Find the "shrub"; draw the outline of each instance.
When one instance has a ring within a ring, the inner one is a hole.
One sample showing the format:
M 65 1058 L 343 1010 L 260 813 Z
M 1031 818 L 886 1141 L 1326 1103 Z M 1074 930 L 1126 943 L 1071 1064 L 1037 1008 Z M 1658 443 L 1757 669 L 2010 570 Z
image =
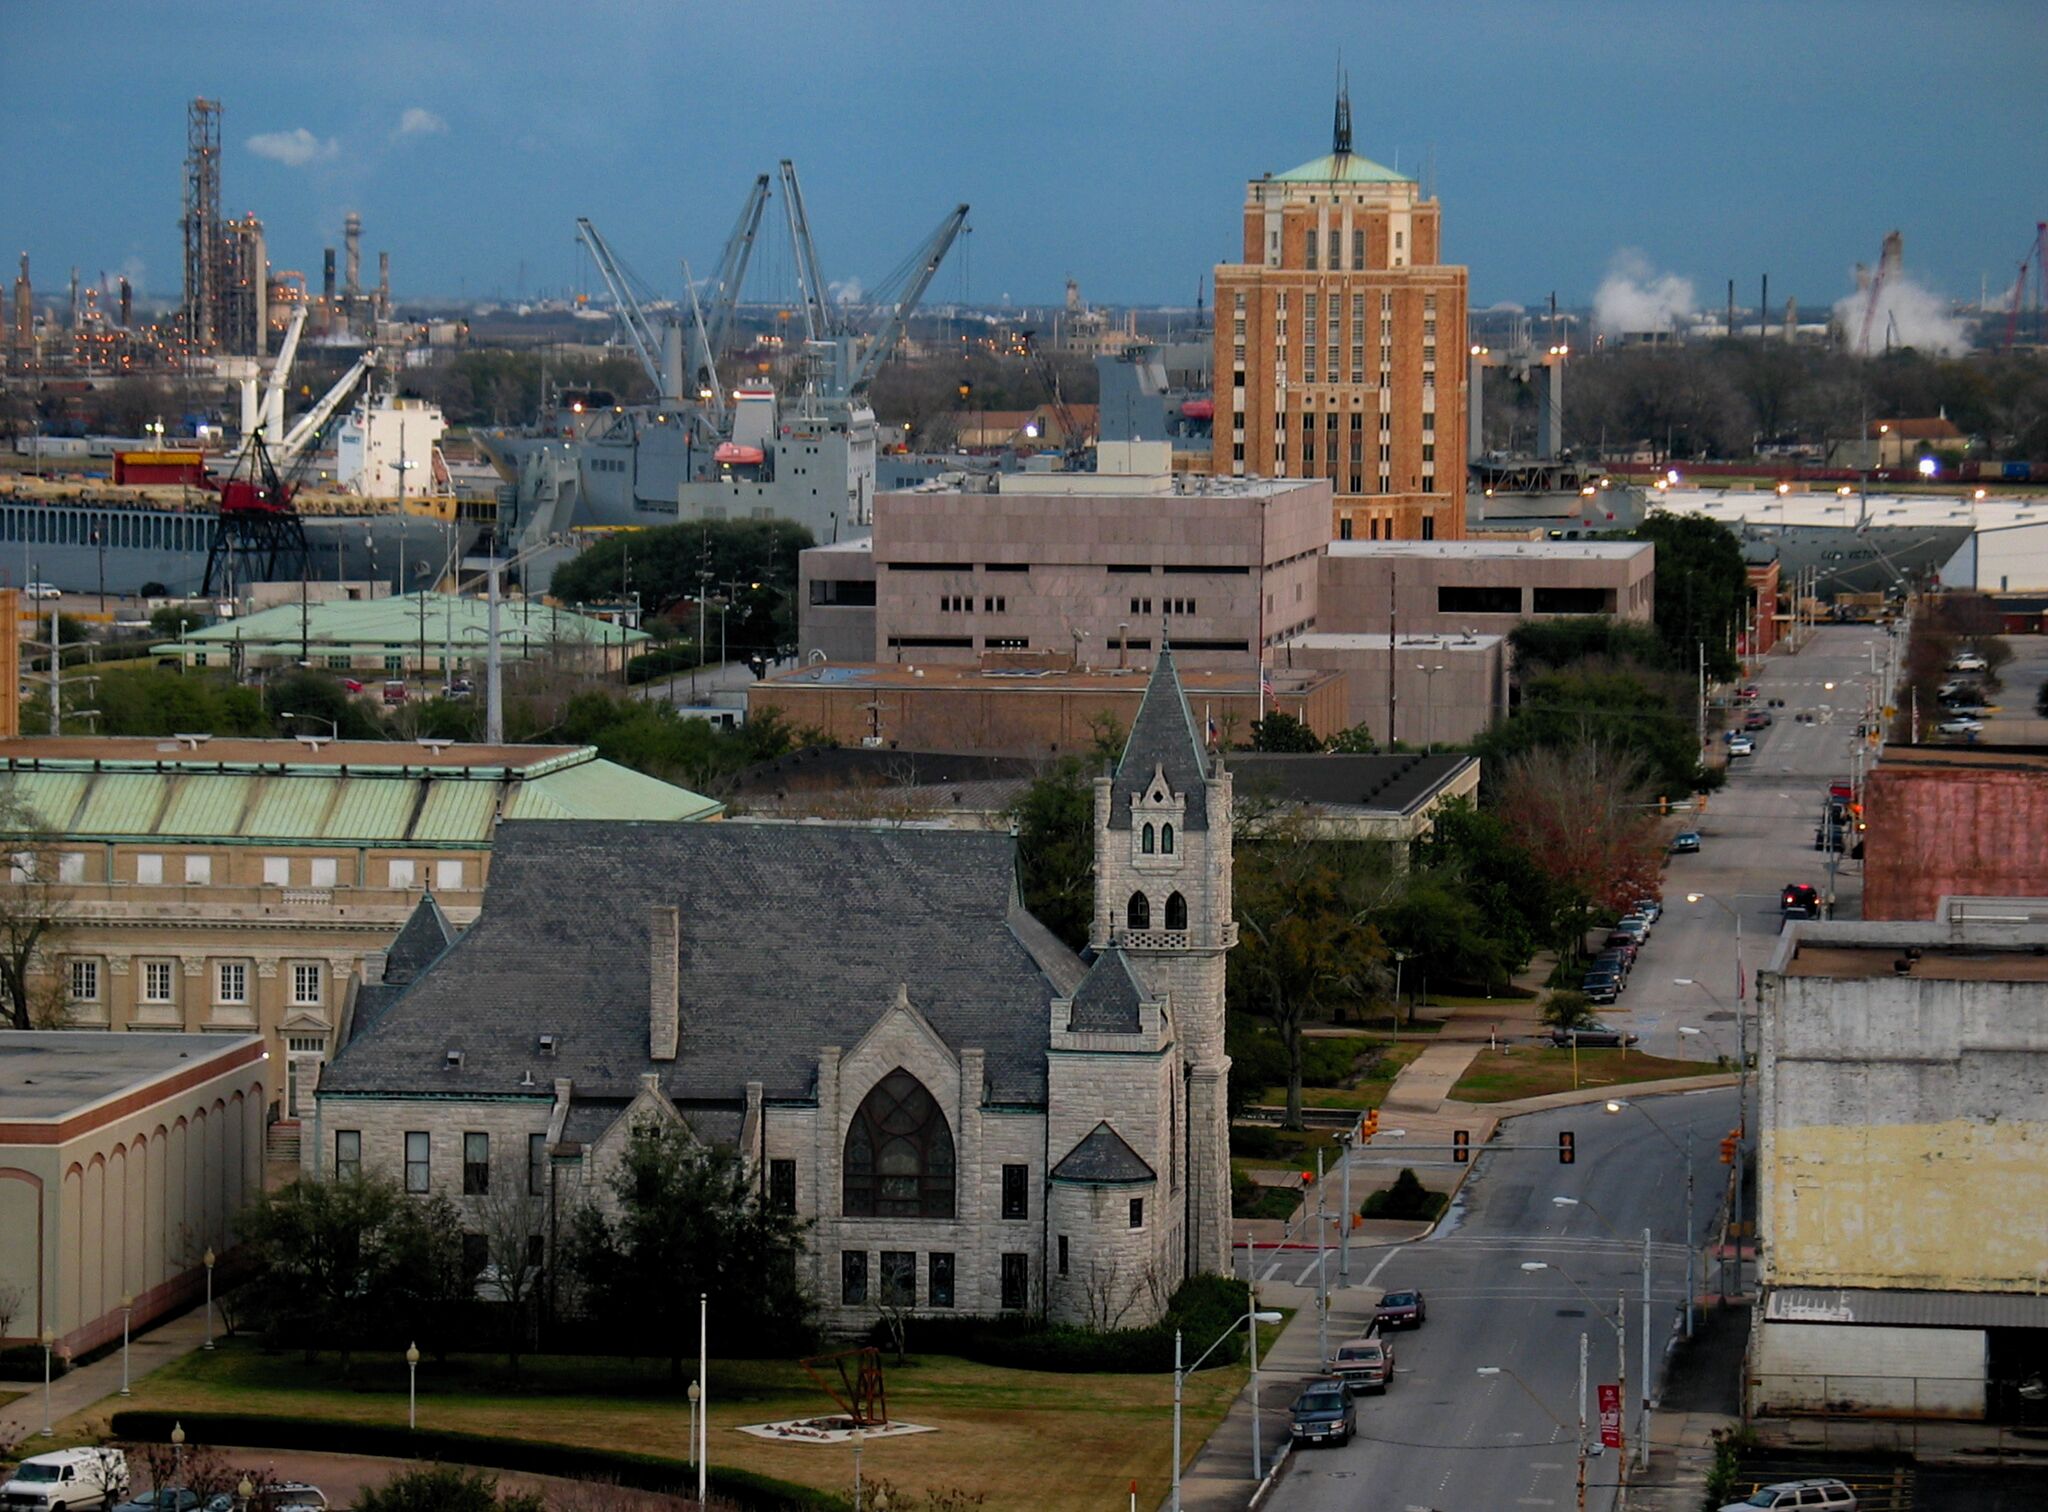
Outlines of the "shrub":
M 382 1486 L 361 1489 L 353 1502 L 354 1512 L 546 1512 L 545 1500 L 537 1493 L 507 1492 L 501 1499 L 496 1478 L 476 1470 L 439 1464 L 395 1472 Z
M 1370 1218 L 1417 1220 L 1430 1220 L 1438 1217 L 1448 1204 L 1448 1196 L 1425 1189 L 1411 1168 L 1403 1168 L 1392 1186 L 1370 1194 L 1361 1206 L 1361 1215 Z
M 1232 1217 L 1242 1219 L 1273 1219 L 1286 1220 L 1293 1217 L 1302 1200 L 1298 1190 L 1261 1183 L 1241 1173 L 1234 1173 L 1232 1187 Z

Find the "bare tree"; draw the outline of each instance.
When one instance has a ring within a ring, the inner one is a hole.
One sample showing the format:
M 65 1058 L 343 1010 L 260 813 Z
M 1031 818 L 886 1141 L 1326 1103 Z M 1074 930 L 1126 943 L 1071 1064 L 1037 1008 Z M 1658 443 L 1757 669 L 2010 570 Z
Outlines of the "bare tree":
M 535 1303 L 541 1293 L 544 1277 L 543 1248 L 540 1241 L 545 1217 L 543 1198 L 527 1191 L 524 1180 L 514 1183 L 493 1183 L 499 1188 L 477 1203 L 475 1212 L 485 1244 L 486 1268 L 478 1282 L 479 1295 L 503 1307 L 507 1364 L 515 1380 L 520 1373 L 520 1355 L 531 1336 Z
M 17 1283 L 0 1282 L 0 1340 L 10 1336 L 13 1321 L 25 1301 L 26 1296 L 24 1288 Z
M 1503 775 L 1500 806 L 1511 832 L 1550 877 L 1576 901 L 1573 938 L 1559 942 L 1569 960 L 1580 952 L 1590 909 L 1626 905 L 1655 887 L 1662 849 L 1654 802 L 1641 760 L 1589 738 L 1563 746 L 1535 748 L 1511 758 Z
M 54 836 L 16 786 L 11 782 L 0 787 L 0 844 L 6 848 L 7 875 L 0 883 L 0 990 L 9 1027 L 21 1030 L 61 1026 L 66 1002 L 65 983 L 39 982 L 35 976 L 64 917 L 66 904 L 60 880 L 61 860 Z
M 1154 1312 L 1163 1312 L 1170 1286 L 1156 1259 L 1134 1268 L 1125 1266 L 1119 1257 L 1090 1260 L 1084 1291 L 1090 1326 L 1102 1332 L 1118 1328 L 1134 1308 L 1149 1301 Z

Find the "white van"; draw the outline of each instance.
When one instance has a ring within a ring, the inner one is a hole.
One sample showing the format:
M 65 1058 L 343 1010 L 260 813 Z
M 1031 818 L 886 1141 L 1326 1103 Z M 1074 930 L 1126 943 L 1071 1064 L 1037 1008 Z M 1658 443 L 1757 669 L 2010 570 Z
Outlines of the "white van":
M 118 1449 L 81 1447 L 32 1456 L 23 1460 L 10 1480 L 0 1487 L 0 1508 L 8 1512 L 75 1512 L 88 1507 L 109 1508 L 126 1497 L 131 1483 L 125 1455 Z

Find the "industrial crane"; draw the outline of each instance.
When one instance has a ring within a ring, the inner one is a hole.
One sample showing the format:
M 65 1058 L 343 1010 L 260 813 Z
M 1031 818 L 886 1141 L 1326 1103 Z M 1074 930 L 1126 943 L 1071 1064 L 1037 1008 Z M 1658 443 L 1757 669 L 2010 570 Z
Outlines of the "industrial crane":
M 848 392 L 857 394 L 865 391 L 897 343 L 910 316 L 922 299 L 945 256 L 966 223 L 970 207 L 963 202 L 954 208 L 914 254 L 915 268 L 895 308 L 882 328 L 867 345 L 852 376 Z
M 613 299 L 615 310 L 628 335 L 657 394 L 666 399 L 680 398 L 669 391 L 673 386 L 663 373 L 662 345 L 633 292 L 609 245 L 587 217 L 577 217 L 578 238 L 589 251 Z
M 1882 244 L 1879 262 L 1870 282 L 1861 325 L 1857 349 L 1863 355 L 1869 355 L 1871 329 L 1883 289 L 1892 275 L 1898 272 L 1902 264 L 1903 248 L 1902 234 L 1895 229 L 1887 235 Z
M 835 335 L 825 301 L 825 289 L 794 164 L 790 159 L 782 159 L 779 166 L 801 300 L 803 305 L 807 341 L 824 341 Z
M 1048 394 L 1054 417 L 1061 430 L 1061 446 L 1070 467 L 1086 455 L 1078 421 L 1064 398 L 1057 367 L 1034 339 L 1035 330 L 1026 329 L 1019 332 L 1028 363 L 1038 375 Z
M 292 466 L 316 439 L 337 410 L 355 388 L 376 366 L 380 357 L 379 351 L 373 348 L 366 350 L 323 396 L 299 417 L 276 445 L 275 459 L 287 466 Z
M 2036 225 L 2034 238 L 2019 263 L 2017 277 L 2010 296 L 2004 344 L 2004 350 L 2011 351 L 2017 335 L 2018 321 L 2025 302 L 2026 288 L 2031 264 L 2042 293 L 2039 306 L 2048 306 L 2048 222 L 2040 222 Z
M 709 354 L 713 356 L 722 351 L 729 337 L 740 293 L 770 190 L 770 177 L 763 173 L 756 178 L 732 232 L 726 241 L 717 275 L 711 289 L 705 335 Z

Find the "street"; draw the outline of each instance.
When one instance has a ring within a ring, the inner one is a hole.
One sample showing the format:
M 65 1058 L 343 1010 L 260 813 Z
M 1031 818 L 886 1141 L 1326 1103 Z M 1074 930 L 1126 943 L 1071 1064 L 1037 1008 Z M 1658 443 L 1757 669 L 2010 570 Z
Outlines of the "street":
M 1620 999 L 1601 1014 L 1637 1032 L 1647 1052 L 1679 1058 L 1736 1060 L 1740 1038 L 1734 1012 L 1739 992 L 1753 999 L 1754 973 L 1769 961 L 1780 926 L 1780 892 L 1787 883 L 1812 883 L 1825 898 L 1833 890 L 1837 917 L 1855 918 L 1860 911 L 1862 865 L 1844 852 L 1831 880 L 1828 853 L 1814 848 L 1829 781 L 1850 779 L 1855 769 L 1856 729 L 1879 706 L 1889 644 L 1885 630 L 1873 625 L 1820 626 L 1800 654 L 1774 654 L 1755 679 L 1760 694 L 1752 706 L 1772 716 L 1772 726 L 1754 733 L 1755 755 L 1731 760 L 1728 785 L 1708 797 L 1707 811 L 1696 818 L 1703 845 L 1697 854 L 1670 856 L 1663 887 L 1664 912 Z M 1736 949 L 1737 915 L 1742 935 L 1739 964 Z M 1696 905 L 1686 900 L 1693 891 L 1704 895 Z M 1699 1035 L 1680 1034 L 1681 1026 L 1701 1030 Z
M 1285 1512 L 1334 1512 L 1366 1505 L 1396 1512 L 1486 1512 L 1515 1507 L 1571 1507 L 1575 1502 L 1579 1335 L 1588 1336 L 1588 1433 L 1597 1439 L 1596 1383 L 1615 1380 L 1620 1339 L 1613 1323 L 1618 1297 L 1626 1296 L 1626 1417 L 1632 1445 L 1639 1420 L 1643 1353 L 1642 1230 L 1652 1229 L 1650 1356 L 1656 1372 L 1683 1303 L 1685 1262 L 1681 1239 L 1685 1193 L 1683 1146 L 1690 1129 L 1694 1149 L 1693 1233 L 1703 1237 L 1720 1201 L 1726 1171 L 1715 1158 L 1716 1141 L 1733 1125 L 1735 1093 L 1724 1090 L 1650 1099 L 1611 1115 L 1598 1103 L 1518 1117 L 1503 1125 L 1435 1237 L 1419 1244 L 1361 1249 L 1351 1256 L 1355 1286 L 1335 1293 L 1331 1328 L 1333 1346 L 1343 1317 L 1363 1318 L 1382 1289 L 1422 1288 L 1429 1318 L 1420 1330 L 1396 1334 L 1395 1382 L 1384 1395 L 1360 1397 L 1358 1439 L 1343 1448 L 1308 1449 L 1293 1457 L 1269 1505 Z M 1611 1507 L 1619 1457 L 1611 1451 L 1589 1461 L 1589 1507 Z M 1292 1250 L 1281 1260 L 1260 1259 L 1260 1274 L 1313 1283 L 1314 1255 Z M 1263 1395 L 1269 1412 L 1283 1413 L 1295 1383 L 1279 1380 Z M 1560 1165 L 1557 1135 L 1574 1132 L 1577 1160 Z M 1315 1328 L 1312 1293 L 1290 1330 Z M 1716 1278 L 1700 1275 L 1699 1291 L 1710 1294 Z

